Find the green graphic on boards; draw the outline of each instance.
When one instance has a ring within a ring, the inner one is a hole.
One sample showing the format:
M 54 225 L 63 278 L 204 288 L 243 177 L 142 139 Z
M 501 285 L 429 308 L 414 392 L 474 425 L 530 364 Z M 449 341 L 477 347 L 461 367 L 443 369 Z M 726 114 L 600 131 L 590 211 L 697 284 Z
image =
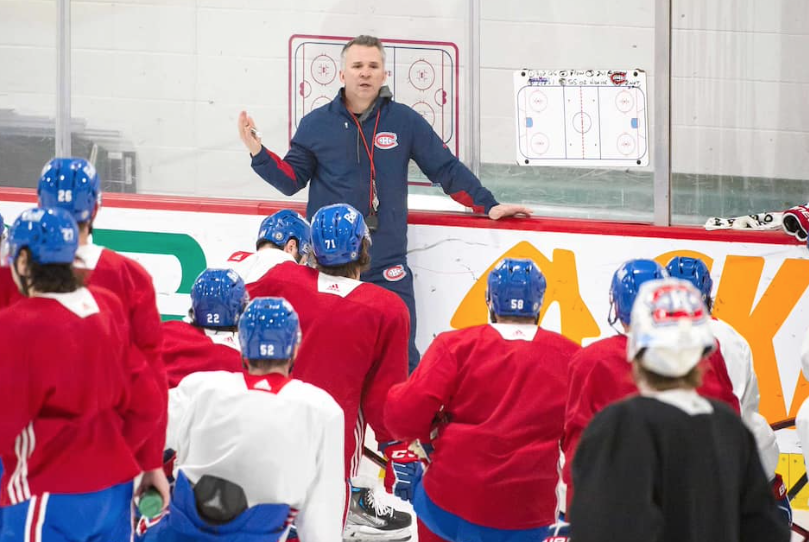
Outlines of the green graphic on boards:
M 175 293 L 182 294 L 190 294 L 191 288 L 195 279 L 207 266 L 207 261 L 204 253 L 198 242 L 187 234 L 99 229 L 93 229 L 93 240 L 97 244 L 119 252 L 164 255 L 169 255 L 177 258 L 181 267 L 181 281 Z M 180 319 L 184 315 L 161 314 L 162 320 L 169 320 Z

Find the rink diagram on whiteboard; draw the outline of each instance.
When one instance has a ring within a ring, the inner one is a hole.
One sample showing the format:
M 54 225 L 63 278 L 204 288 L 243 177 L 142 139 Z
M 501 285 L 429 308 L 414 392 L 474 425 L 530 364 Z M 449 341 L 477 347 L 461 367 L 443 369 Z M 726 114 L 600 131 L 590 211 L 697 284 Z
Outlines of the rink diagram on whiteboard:
M 458 75 L 458 50 L 454 43 L 382 39 L 386 53 L 387 82 L 396 101 L 410 106 L 428 122 L 446 145 L 458 153 L 458 130 L 459 124 L 457 79 Z M 331 102 L 342 86 L 339 77 L 342 47 L 352 38 L 345 37 L 300 35 L 291 36 L 289 46 L 290 77 L 290 138 L 303 116 L 315 109 Z
M 597 167 L 604 166 L 640 167 L 649 165 L 646 76 L 643 70 L 519 70 L 514 73 L 514 85 L 516 100 L 517 162 L 522 165 L 575 166 Z

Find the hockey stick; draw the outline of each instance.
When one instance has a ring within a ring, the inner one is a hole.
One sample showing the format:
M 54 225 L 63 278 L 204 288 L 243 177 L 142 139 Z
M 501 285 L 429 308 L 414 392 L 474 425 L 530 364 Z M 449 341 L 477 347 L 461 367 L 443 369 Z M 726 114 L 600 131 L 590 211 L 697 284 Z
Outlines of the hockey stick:
M 387 460 L 383 457 L 376 453 L 366 446 L 363 446 L 363 455 L 370 460 L 375 464 L 381 468 L 385 469 L 387 465 Z
M 783 420 L 770 424 L 771 428 L 775 431 L 782 429 L 789 428 L 795 426 L 795 417 L 790 417 L 792 418 L 787 418 Z

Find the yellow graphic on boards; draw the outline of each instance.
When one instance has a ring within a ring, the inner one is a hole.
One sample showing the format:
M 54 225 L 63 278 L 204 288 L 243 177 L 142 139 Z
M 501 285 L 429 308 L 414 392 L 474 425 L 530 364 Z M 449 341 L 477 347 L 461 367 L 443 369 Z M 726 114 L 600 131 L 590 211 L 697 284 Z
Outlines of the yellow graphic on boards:
M 728 256 L 725 261 L 715 301 L 714 315 L 734 327 L 748 342 L 752 351 L 761 394 L 760 412 L 771 422 L 783 419 L 787 416 L 773 342 L 775 336 L 804 293 L 809 283 L 809 260 L 785 259 L 756 305 L 753 305 L 765 262 L 764 258 L 748 256 Z M 789 412 L 793 417 L 809 392 L 806 381 L 800 376 Z
M 809 260 L 785 259 L 756 305 L 754 301 L 764 266 L 764 258 L 751 256 L 726 256 L 721 277 L 713 277 L 717 287 L 713 315 L 733 326 L 748 342 L 752 351 L 761 394 L 760 411 L 771 423 L 795 415 L 803 402 L 809 395 L 809 383 L 800 375 L 790 407 L 786 408 L 773 342 L 775 336 L 809 286 Z M 540 321 L 552 303 L 559 302 L 562 334 L 581 345 L 582 339 L 600 336 L 600 329 L 580 294 L 575 254 L 570 250 L 554 249 L 551 260 L 527 241 L 522 241 L 495 260 L 475 283 L 457 308 L 450 322 L 455 329 L 488 323 L 488 313 L 485 301 L 486 280 L 489 273 L 502 258 L 530 258 L 537 263 L 545 276 L 548 284 L 540 315 Z M 676 255 L 701 258 L 710 269 L 714 262 L 713 258 L 700 252 L 688 250 L 676 250 L 664 253 L 653 259 L 664 266 Z

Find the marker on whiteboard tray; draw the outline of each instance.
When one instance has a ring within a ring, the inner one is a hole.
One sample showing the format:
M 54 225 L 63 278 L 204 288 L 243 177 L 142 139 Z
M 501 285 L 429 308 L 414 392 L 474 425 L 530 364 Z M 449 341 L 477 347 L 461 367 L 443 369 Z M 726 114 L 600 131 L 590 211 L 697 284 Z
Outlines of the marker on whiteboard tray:
M 257 128 L 252 127 L 251 130 L 251 131 L 257 138 L 261 138 L 262 136 L 261 132 L 256 129 Z

